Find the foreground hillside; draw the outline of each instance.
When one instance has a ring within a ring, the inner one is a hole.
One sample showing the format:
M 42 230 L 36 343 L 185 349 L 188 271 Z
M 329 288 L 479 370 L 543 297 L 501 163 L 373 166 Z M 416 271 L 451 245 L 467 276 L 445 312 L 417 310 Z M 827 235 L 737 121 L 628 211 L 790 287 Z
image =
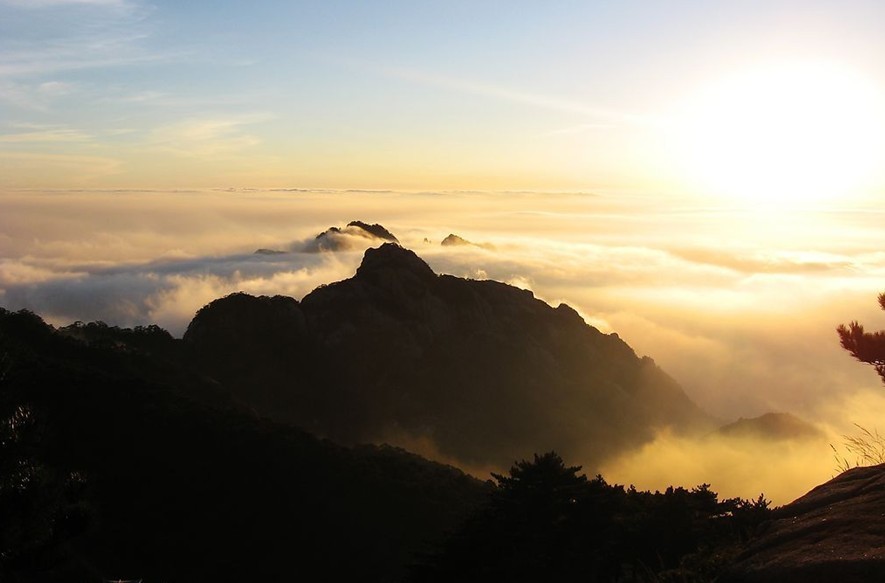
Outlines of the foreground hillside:
M 196 314 L 183 339 L 204 372 L 231 390 L 234 396 L 260 413 L 342 442 L 395 442 L 466 464 L 504 467 L 527 452 L 553 449 L 590 465 L 651 439 L 664 426 L 680 433 L 711 430 L 712 422 L 651 359 L 638 357 L 616 334 L 607 335 L 586 324 L 574 310 L 564 304 L 554 308 L 534 297 L 531 292 L 492 281 L 477 281 L 436 274 L 416 254 L 390 242 L 368 251 L 353 278 L 316 289 L 300 302 L 288 297 L 254 297 L 239 293 L 213 302 Z
M 749 545 L 720 579 L 722 583 L 776 583 L 787 581 L 810 583 L 862 583 L 885 580 L 885 465 L 870 467 L 854 468 L 819 486 L 790 504 L 777 509 L 761 535 Z
M 119 330 L 93 324 L 55 331 L 33 314 L 0 311 L 0 581 L 94 581 L 143 577 L 147 581 L 293 581 L 309 575 L 312 581 L 382 581 L 399 579 L 414 552 L 422 550 L 458 524 L 483 497 L 488 486 L 454 469 L 434 464 L 400 450 L 384 447 L 345 448 L 315 438 L 297 429 L 262 420 L 236 407 L 217 384 L 180 366 L 179 344 L 158 328 Z

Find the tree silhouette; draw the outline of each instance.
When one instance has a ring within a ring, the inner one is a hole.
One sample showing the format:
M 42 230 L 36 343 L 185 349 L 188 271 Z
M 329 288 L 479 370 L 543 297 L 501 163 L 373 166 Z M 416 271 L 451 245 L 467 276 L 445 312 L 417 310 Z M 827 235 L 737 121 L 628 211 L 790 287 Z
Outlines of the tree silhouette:
M 836 327 L 842 347 L 846 350 L 855 358 L 861 362 L 873 365 L 876 371 L 885 383 L 885 331 L 879 331 L 870 333 L 865 331 L 863 325 L 856 321 L 852 321 L 847 326 L 843 324 Z M 885 311 L 885 293 L 878 295 L 878 301 L 881 308 Z
M 607 503 L 605 499 L 614 492 L 600 477 L 590 481 L 580 471 L 580 466 L 567 466 L 557 453 L 551 451 L 514 464 L 507 475 L 491 474 L 496 483 L 486 506 L 449 539 L 439 555 L 425 557 L 425 562 L 414 567 L 411 581 L 425 583 L 457 580 L 467 582 L 496 579 L 517 582 L 536 581 L 609 580 L 597 576 L 598 571 L 609 568 L 610 559 L 603 552 L 615 504 Z
M 769 502 L 762 495 L 755 501 L 736 498 L 721 501 L 706 483 L 691 489 L 673 487 L 653 492 L 607 484 L 601 475 L 589 480 L 580 471 L 580 466 L 569 466 L 553 451 L 514 464 L 507 475 L 491 474 L 496 483 L 487 503 L 434 554 L 425 555 L 412 569 L 410 583 L 503 581 L 514 582 L 562 582 L 583 581 L 611 583 L 630 581 L 712 581 L 740 543 L 752 537 L 760 524 L 770 517 Z

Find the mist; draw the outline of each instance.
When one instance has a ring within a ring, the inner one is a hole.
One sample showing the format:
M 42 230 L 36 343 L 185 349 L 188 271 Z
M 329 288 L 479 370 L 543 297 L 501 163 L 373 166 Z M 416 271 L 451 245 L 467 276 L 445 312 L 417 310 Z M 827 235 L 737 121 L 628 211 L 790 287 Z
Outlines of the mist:
M 826 429 L 829 439 L 785 446 L 766 442 L 690 442 L 667 435 L 603 468 L 608 479 L 648 487 L 709 482 L 730 495 L 752 496 L 763 490 L 781 504 L 834 474 L 829 444 L 854 431 L 854 422 L 874 429 L 877 418 L 868 411 L 885 411 L 885 394 L 874 371 L 853 361 L 839 346 L 834 326 L 856 319 L 875 329 L 884 319 L 875 302 L 885 268 L 879 212 L 810 210 L 769 216 L 757 211 L 714 208 L 686 201 L 622 195 L 575 193 L 421 193 L 293 190 L 195 191 L 7 191 L 0 194 L 0 305 L 8 309 L 31 309 L 57 325 L 94 319 L 121 326 L 156 323 L 180 336 L 199 307 L 231 292 L 302 297 L 317 286 L 352 276 L 361 259 L 363 242 L 344 252 L 306 252 L 307 243 L 323 230 L 357 219 L 383 225 L 439 272 L 477 279 L 495 279 L 528 289 L 553 305 L 564 301 L 603 332 L 616 332 L 641 355 L 648 355 L 679 382 L 694 401 L 724 421 L 787 410 Z M 439 242 L 450 233 L 487 246 L 442 247 Z M 276 255 L 254 255 L 258 248 L 286 251 Z

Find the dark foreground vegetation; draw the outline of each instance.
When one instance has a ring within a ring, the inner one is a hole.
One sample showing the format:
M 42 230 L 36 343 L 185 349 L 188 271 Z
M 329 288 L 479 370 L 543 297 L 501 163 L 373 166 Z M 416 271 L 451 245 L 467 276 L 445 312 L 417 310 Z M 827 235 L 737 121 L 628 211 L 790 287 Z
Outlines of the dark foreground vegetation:
M 114 578 L 143 578 L 147 583 L 185 581 L 381 581 L 398 579 L 413 552 L 435 541 L 484 499 L 488 486 L 454 469 L 429 462 L 399 449 L 371 446 L 343 448 L 295 429 L 261 420 L 225 401 L 224 391 L 209 380 L 176 365 L 174 358 L 150 357 L 144 346 L 166 346 L 161 330 L 119 331 L 98 325 L 74 330 L 79 339 L 54 331 L 33 314 L 0 312 L 0 556 L 0 581 L 97 581 Z
M 607 484 L 601 476 L 588 480 L 578 467 L 568 467 L 554 451 L 514 465 L 508 475 L 493 475 L 497 483 L 486 504 L 446 541 L 440 553 L 428 556 L 412 570 L 410 581 L 506 581 L 712 581 L 734 555 L 741 542 L 746 542 L 769 516 L 768 502 L 761 496 L 756 500 L 728 499 L 721 502 L 707 484 L 688 490 L 680 487 L 654 493 Z
M 265 420 L 232 400 L 226 387 L 190 366 L 184 345 L 156 326 L 125 331 L 100 324 L 79 324 L 57 331 L 29 312 L 10 313 L 0 308 L 0 581 L 95 581 L 141 577 L 146 583 L 184 581 L 475 581 L 492 578 L 505 581 L 709 581 L 768 515 L 767 501 L 721 500 L 707 486 L 650 493 L 608 484 L 600 477 L 588 479 L 551 452 L 517 464 L 509 472 L 485 483 L 399 449 L 373 446 L 341 447 L 289 426 Z

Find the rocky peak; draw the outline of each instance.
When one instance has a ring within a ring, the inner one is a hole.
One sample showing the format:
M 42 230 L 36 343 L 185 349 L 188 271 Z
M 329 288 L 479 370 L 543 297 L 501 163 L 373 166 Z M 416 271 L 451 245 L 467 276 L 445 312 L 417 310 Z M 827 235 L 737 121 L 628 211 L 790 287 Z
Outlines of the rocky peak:
M 380 224 L 369 224 L 358 220 L 348 222 L 347 227 L 353 227 L 361 229 L 372 236 L 376 238 L 391 242 L 398 243 L 398 239 L 393 234 Z
M 422 280 L 431 281 L 437 277 L 430 267 L 412 251 L 404 248 L 394 243 L 385 243 L 379 247 L 366 250 L 363 260 L 356 273 L 357 279 L 376 279 L 384 274 L 408 274 Z
M 441 246 L 450 247 L 476 247 L 488 250 L 494 250 L 494 245 L 487 243 L 474 243 L 455 234 L 450 234 L 441 241 Z
M 471 243 L 463 238 L 454 234 L 450 234 L 442 240 L 441 243 L 442 246 L 457 246 L 470 245 Z
M 358 220 L 350 222 L 343 228 L 333 226 L 319 234 L 311 241 L 306 244 L 304 250 L 309 252 L 354 250 L 382 242 L 398 243 L 398 239 L 393 234 L 380 224 L 369 224 Z

